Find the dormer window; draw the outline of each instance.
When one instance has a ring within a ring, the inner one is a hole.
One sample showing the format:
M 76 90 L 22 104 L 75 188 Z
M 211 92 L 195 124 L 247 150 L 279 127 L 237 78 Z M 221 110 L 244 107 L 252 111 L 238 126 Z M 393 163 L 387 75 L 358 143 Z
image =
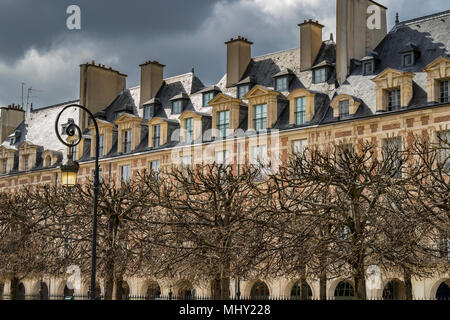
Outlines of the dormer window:
M 319 68 L 313 70 L 313 83 L 316 84 L 326 82 L 328 77 L 327 73 L 327 68 Z
M 411 66 L 415 64 L 417 59 L 418 58 L 420 54 L 420 50 L 419 49 L 416 45 L 412 43 L 408 43 L 400 53 L 402 57 L 402 66 L 405 67 Z
M 267 127 L 267 104 L 264 104 L 260 105 L 256 105 L 254 108 L 254 128 L 256 131 L 265 130 Z
M 29 169 L 29 155 L 24 155 L 23 158 L 23 163 L 24 163 L 23 165 L 24 171 L 28 171 Z
M 146 120 L 150 120 L 154 115 L 154 105 L 147 105 L 145 106 L 144 107 L 144 119 Z
M 369 75 L 374 73 L 374 60 L 370 60 L 363 63 L 363 74 L 365 75 Z
M 131 151 L 132 133 L 132 131 L 130 130 L 124 130 L 122 134 L 123 134 L 123 152 L 126 153 L 132 152 Z
M 153 143 L 152 144 L 153 148 L 157 148 L 160 147 L 161 135 L 161 125 L 158 124 L 153 126 L 153 134 L 152 139 Z
M 209 102 L 214 98 L 215 94 L 215 92 L 213 91 L 209 91 L 211 92 L 207 92 L 203 93 L 203 105 L 204 107 L 208 107 L 209 106 Z
M 224 111 L 222 111 L 217 113 L 218 119 L 217 128 L 219 131 L 220 137 L 222 137 L 222 138 L 227 136 L 227 132 L 229 128 L 230 122 L 230 111 L 228 110 Z
M 187 144 L 190 144 L 193 140 L 194 133 L 193 118 L 187 118 L 189 119 L 185 119 L 185 128 L 186 132 L 185 141 Z
M 183 110 L 183 102 L 182 100 L 172 101 L 172 114 L 181 114 Z
M 441 80 L 443 81 L 439 81 L 439 102 L 442 103 L 447 103 L 450 101 L 449 96 L 449 80 Z
M 275 88 L 276 90 L 281 92 L 282 91 L 287 91 L 288 89 L 288 78 L 289 77 L 286 76 L 282 77 L 276 78 L 275 83 Z
M 244 99 L 244 96 L 249 92 L 250 88 L 250 84 L 246 84 L 244 85 L 240 85 L 238 88 L 238 98 L 240 99 Z
M 401 107 L 401 93 L 400 89 L 396 89 L 388 91 L 387 99 L 388 97 L 388 111 L 391 111 Z
M 295 113 L 296 125 L 304 125 L 306 122 L 306 97 L 298 97 L 300 98 L 296 98 L 296 106 Z
M 99 138 L 99 154 L 101 158 L 104 154 L 104 135 L 100 135 Z
M 402 55 L 402 60 L 404 68 L 405 67 L 410 66 L 414 64 L 414 54 L 411 52 L 410 52 Z
M 349 116 L 349 100 L 344 100 L 339 102 L 339 114 L 340 118 L 344 118 Z
M 6 174 L 7 172 L 7 159 L 3 159 L 2 161 L 1 159 L 2 165 L 2 174 Z

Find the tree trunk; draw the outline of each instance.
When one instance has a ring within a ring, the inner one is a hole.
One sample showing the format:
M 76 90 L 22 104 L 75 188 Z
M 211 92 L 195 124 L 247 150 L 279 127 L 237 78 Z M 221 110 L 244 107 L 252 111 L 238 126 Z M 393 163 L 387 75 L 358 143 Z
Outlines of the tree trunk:
M 115 279 L 116 289 L 115 296 L 116 300 L 123 300 L 123 278 L 118 276 Z
M 365 271 L 364 266 L 362 262 L 360 262 L 356 267 L 356 273 L 354 277 L 355 289 L 355 299 L 358 300 L 367 300 L 366 290 L 366 286 Z
M 228 277 L 222 277 L 220 281 L 221 296 L 220 299 L 223 300 L 229 300 L 230 298 L 229 294 L 230 290 L 230 278 Z
M 11 279 L 10 290 L 11 300 L 18 300 L 18 288 L 19 282 L 20 280 L 16 277 L 15 276 Z
M 405 291 L 405 299 L 408 300 L 413 300 L 412 281 L 411 275 L 409 272 L 405 271 L 404 272 Z
M 108 265 L 106 268 L 107 270 L 106 269 L 105 285 L 104 300 L 112 300 L 113 296 L 114 278 L 114 274 L 113 267 L 111 270 L 111 266 Z
M 322 272 L 320 276 L 319 282 L 320 290 L 319 289 L 320 300 L 324 300 L 323 301 L 327 300 L 327 277 L 325 272 Z

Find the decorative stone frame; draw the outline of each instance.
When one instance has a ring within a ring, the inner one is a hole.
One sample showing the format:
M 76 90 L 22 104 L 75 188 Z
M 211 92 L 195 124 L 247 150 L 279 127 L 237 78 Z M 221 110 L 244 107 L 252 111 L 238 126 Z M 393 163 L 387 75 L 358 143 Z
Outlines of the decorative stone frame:
M 149 128 L 148 137 L 148 146 L 153 149 L 153 130 L 154 126 L 159 125 L 160 125 L 160 146 L 164 146 L 167 142 L 168 130 L 168 124 L 166 120 L 165 122 L 165 119 L 159 117 L 155 117 L 153 118 L 147 122 L 147 124 Z
M 263 104 L 267 104 L 267 122 L 266 126 L 268 130 L 273 127 L 277 120 L 277 99 L 280 94 L 279 92 L 263 87 L 259 85 L 255 85 L 244 97 L 248 102 L 249 106 L 248 111 L 248 130 L 254 130 L 254 110 L 255 106 Z
M 141 127 L 143 119 L 136 116 L 130 114 L 124 113 L 114 122 L 118 125 L 118 152 L 123 154 L 123 141 L 122 143 L 123 136 L 123 132 L 131 129 L 132 135 L 131 147 L 131 151 L 135 150 L 140 143 L 141 142 L 140 138 L 141 134 Z
M 0 175 L 8 174 L 12 170 L 14 166 L 14 162 L 15 150 L 13 149 L 9 149 L 3 146 L 0 146 L 0 162 L 2 165 L 3 161 L 6 161 L 6 172 L 4 172 L 0 171 Z M 2 167 L 0 167 L 0 170 L 2 170 Z
M 334 98 L 330 105 L 333 110 L 333 116 L 334 118 L 338 118 L 340 116 L 339 105 L 341 101 L 345 101 L 348 100 L 349 102 L 349 115 L 354 115 L 357 111 L 360 105 L 360 102 L 356 100 L 352 96 L 345 94 L 340 94 Z
M 24 171 L 25 169 L 24 161 L 25 157 L 29 156 L 28 160 L 29 166 L 28 170 L 34 169 L 36 162 L 37 148 L 38 147 L 26 141 L 25 141 L 20 144 L 18 148 L 19 152 L 19 171 Z
M 396 89 L 400 89 L 401 99 L 401 107 L 407 107 L 409 104 L 413 96 L 413 85 L 412 80 L 415 74 L 410 72 L 406 72 L 388 68 L 371 80 L 376 84 L 376 111 L 379 112 L 386 111 L 388 102 L 387 103 L 388 91 Z
M 315 93 L 304 89 L 297 89 L 293 91 L 288 95 L 290 110 L 290 115 L 289 119 L 291 126 L 296 124 L 295 114 L 296 104 L 296 99 L 304 97 L 306 98 L 306 122 L 310 122 L 314 116 L 315 112 Z
M 180 124 L 180 142 L 186 142 L 185 137 L 186 133 L 185 122 L 186 119 L 193 118 L 193 135 L 192 140 L 194 141 L 200 137 L 201 137 L 202 133 L 202 115 L 190 110 L 191 111 L 185 111 L 181 114 L 179 118 Z
M 58 153 L 54 151 L 50 150 L 46 150 L 42 153 L 41 157 L 43 161 L 43 167 L 50 167 L 57 163 L 58 159 Z M 50 158 L 50 164 L 48 164 L 47 165 L 46 160 L 49 156 Z
M 213 132 L 217 132 L 217 124 L 218 116 L 219 112 L 226 111 L 230 111 L 230 125 L 229 129 L 231 133 L 239 127 L 239 122 L 240 106 L 242 103 L 242 99 L 234 98 L 228 95 L 222 93 L 218 93 L 209 103 L 212 108 L 212 126 Z
M 86 139 L 82 138 L 79 144 L 75 147 L 76 149 L 76 157 L 73 158 L 74 161 L 78 160 L 82 154 L 84 149 L 84 144 L 85 140 Z M 78 139 L 78 135 L 73 135 L 75 136 L 70 136 L 67 138 L 67 142 L 70 144 L 76 142 Z M 70 152 L 70 148 L 67 148 L 67 154 L 71 153 Z
M 115 128 L 114 124 L 100 119 L 96 119 L 98 124 L 99 131 L 99 135 L 104 137 L 103 153 L 98 156 L 102 157 L 108 154 L 111 150 L 113 142 L 113 132 Z M 90 156 L 95 158 L 96 138 L 96 134 L 93 122 L 89 127 L 91 134 L 92 140 L 91 138 L 91 143 Z
M 439 103 L 439 81 L 446 80 L 450 79 L 450 59 L 443 57 L 439 57 L 427 66 L 426 66 L 424 70 L 427 74 L 428 83 L 427 88 L 428 86 L 428 102 L 433 103 Z

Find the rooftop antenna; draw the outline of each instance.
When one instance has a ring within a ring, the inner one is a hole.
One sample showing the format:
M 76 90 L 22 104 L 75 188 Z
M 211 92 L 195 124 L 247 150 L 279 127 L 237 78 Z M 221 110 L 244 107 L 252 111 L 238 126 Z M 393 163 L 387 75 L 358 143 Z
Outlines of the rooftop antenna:
M 396 25 L 400 23 L 399 18 L 399 14 L 397 11 L 396 16 L 395 25 L 396 23 Z
M 24 89 L 25 83 L 23 82 L 21 82 L 22 96 L 22 109 L 24 105 Z
M 42 90 L 34 89 L 31 87 L 29 87 L 27 91 L 26 108 L 26 113 L 29 114 L 31 112 L 32 106 L 33 105 L 31 101 L 31 108 L 29 108 L 30 102 L 30 98 L 34 98 L 33 97 L 31 94 L 34 92 L 42 92 Z

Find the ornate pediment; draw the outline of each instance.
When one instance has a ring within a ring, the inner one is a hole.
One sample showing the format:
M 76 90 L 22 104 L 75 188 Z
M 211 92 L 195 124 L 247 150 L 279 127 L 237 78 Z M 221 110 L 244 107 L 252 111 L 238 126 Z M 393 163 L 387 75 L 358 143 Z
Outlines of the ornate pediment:
M 278 96 L 280 93 L 274 90 L 258 85 L 256 85 L 243 97 L 248 100 L 249 100 L 253 98 L 260 97 L 260 96 L 273 95 Z
M 449 77 L 450 75 L 450 59 L 445 57 L 439 57 L 431 63 L 424 68 L 424 72 L 428 73 L 429 74 L 433 74 L 433 77 L 444 78 Z
M 409 78 L 412 82 L 412 78 L 416 75 L 415 74 L 410 72 L 406 72 L 390 68 L 388 68 L 371 80 L 374 82 L 378 85 L 382 85 L 387 88 L 389 88 L 394 87 L 398 85 L 399 79 L 407 79 Z
M 242 100 L 238 99 L 226 94 L 220 93 L 219 92 L 213 99 L 209 101 L 209 105 L 214 107 L 214 106 L 223 104 L 234 103 L 238 103 L 238 104 L 242 102 Z

